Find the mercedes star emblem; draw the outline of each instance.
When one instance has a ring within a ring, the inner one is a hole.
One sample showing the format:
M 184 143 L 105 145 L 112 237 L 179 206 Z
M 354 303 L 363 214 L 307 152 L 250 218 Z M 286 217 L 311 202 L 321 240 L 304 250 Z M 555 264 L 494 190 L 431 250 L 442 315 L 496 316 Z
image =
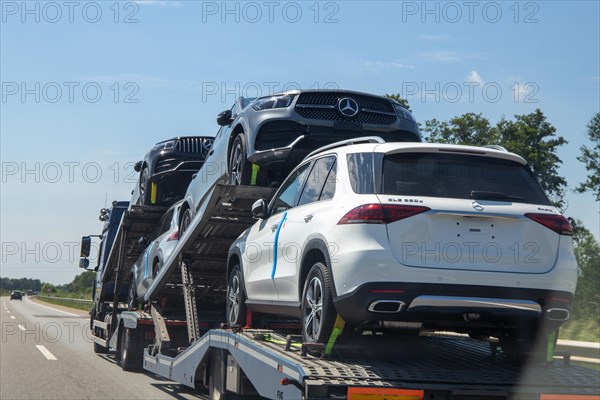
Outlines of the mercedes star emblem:
M 359 111 L 359 107 L 356 101 L 348 97 L 344 97 L 339 100 L 337 105 L 339 112 L 343 115 L 347 117 L 353 117 L 357 115 Z

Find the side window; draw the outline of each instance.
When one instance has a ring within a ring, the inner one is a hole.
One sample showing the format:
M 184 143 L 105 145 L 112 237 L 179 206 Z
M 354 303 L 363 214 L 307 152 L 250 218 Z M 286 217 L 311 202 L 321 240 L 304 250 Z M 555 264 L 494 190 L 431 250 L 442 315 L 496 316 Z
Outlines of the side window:
M 324 186 L 320 196 L 319 200 L 327 200 L 333 198 L 335 191 L 337 179 L 337 164 L 338 163 L 334 162 L 330 170 Z
M 282 186 L 275 199 L 273 204 L 272 213 L 270 214 L 276 214 L 294 207 L 297 199 L 309 170 L 311 163 L 307 163 L 298 169 L 290 176 Z
M 318 201 L 320 198 L 321 193 L 326 182 L 330 171 L 335 162 L 335 156 L 329 156 L 331 157 L 326 157 L 316 160 L 310 173 L 299 201 L 298 206 Z
M 150 240 L 152 241 L 154 240 L 163 234 L 170 229 L 172 217 L 173 217 L 174 210 L 172 209 L 165 213 L 161 218 L 158 223 L 153 232 Z

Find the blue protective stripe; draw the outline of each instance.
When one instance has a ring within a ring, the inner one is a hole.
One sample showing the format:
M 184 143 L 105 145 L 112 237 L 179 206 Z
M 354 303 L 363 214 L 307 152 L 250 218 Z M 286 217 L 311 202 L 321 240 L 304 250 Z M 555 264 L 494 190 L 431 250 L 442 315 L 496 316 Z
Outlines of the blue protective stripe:
M 287 217 L 287 211 L 285 211 L 275 233 L 273 251 L 273 263 L 271 275 L 271 279 L 274 279 L 275 274 L 277 265 L 277 258 L 278 240 L 280 232 L 281 229 Z

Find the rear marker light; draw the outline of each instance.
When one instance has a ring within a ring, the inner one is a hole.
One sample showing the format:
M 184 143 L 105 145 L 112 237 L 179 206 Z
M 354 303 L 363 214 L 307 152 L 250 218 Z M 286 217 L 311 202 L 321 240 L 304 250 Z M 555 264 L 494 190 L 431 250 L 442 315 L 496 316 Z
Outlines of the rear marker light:
M 570 223 L 564 216 L 560 215 L 551 214 L 533 213 L 526 213 L 525 216 L 546 227 L 561 235 L 572 235 L 572 231 L 573 229 Z
M 337 224 L 358 224 L 362 223 L 379 224 L 387 224 L 395 222 L 430 210 L 430 208 L 421 206 L 398 205 L 380 204 L 365 204 L 357 207 L 349 211 Z

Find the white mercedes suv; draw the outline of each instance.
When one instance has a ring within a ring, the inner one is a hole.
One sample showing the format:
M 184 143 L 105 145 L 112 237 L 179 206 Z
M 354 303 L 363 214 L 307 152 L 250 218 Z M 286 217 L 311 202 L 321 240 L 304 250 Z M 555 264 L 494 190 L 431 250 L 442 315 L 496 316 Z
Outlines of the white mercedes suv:
M 533 343 L 537 330 L 555 330 L 568 319 L 577 280 L 577 266 L 572 247 L 572 228 L 568 221 L 549 201 L 524 159 L 498 146 L 480 147 L 419 143 L 384 143 L 380 138 L 362 138 L 363 143 L 340 143 L 324 147 L 311 154 L 291 173 L 270 202 L 259 199 L 252 208 L 258 221 L 243 233 L 230 248 L 227 314 L 229 325 L 245 324 L 248 311 L 301 317 L 304 341 L 327 343 L 337 315 L 356 328 L 365 325 L 393 328 L 409 324 L 425 329 L 442 329 L 466 333 L 478 337 L 499 337 L 504 344 Z

